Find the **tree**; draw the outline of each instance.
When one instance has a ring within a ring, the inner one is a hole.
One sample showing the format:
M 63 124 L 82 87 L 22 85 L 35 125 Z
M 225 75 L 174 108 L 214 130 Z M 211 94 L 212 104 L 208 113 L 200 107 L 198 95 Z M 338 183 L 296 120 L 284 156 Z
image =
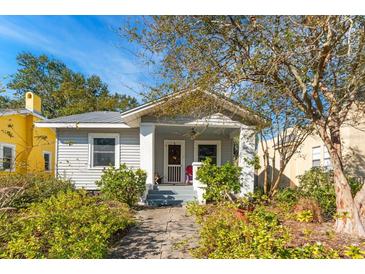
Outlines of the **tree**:
M 334 172 L 337 212 L 336 231 L 365 236 L 364 224 L 359 213 L 365 205 L 365 185 L 353 198 L 344 170 L 341 139 L 341 126 L 350 121 L 354 113 L 363 113 L 365 64 L 364 54 L 365 36 L 364 16 L 200 16 L 148 17 L 142 24 L 127 29 L 128 36 L 158 56 L 162 63 L 158 68 L 160 73 L 164 78 L 163 88 L 171 92 L 180 88 L 201 88 L 223 93 L 232 98 L 239 97 L 243 100 L 253 98 L 260 102 L 267 99 L 275 102 L 280 98 L 288 102 L 286 106 L 291 119 L 300 124 L 312 126 L 321 138 L 329 151 Z
M 118 94 L 111 94 L 106 84 L 98 76 L 93 75 L 88 78 L 81 74 L 73 71 L 60 61 L 50 58 L 45 55 L 36 56 L 29 53 L 22 53 L 17 56 L 17 60 L 19 68 L 12 78 L 7 88 L 15 90 L 19 101 L 23 102 L 25 93 L 30 91 L 38 95 L 42 98 L 43 114 L 49 118 L 91 111 L 123 111 L 137 105 L 137 100 L 130 96 Z

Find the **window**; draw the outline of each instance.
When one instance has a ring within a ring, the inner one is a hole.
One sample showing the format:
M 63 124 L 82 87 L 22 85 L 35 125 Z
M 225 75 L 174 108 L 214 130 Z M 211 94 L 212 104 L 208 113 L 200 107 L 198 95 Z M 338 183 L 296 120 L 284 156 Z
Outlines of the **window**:
M 14 171 L 15 169 L 15 147 L 14 145 L 6 144 L 0 144 L 0 170 L 5 171 Z
M 212 159 L 212 164 L 217 164 L 217 145 L 205 145 L 201 144 L 203 145 L 198 145 L 198 161 L 200 162 L 204 161 L 208 157 Z
M 324 147 L 323 165 L 325 167 L 323 168 L 330 169 L 332 168 L 331 159 L 330 161 L 330 156 L 326 147 Z
M 44 163 L 44 170 L 47 171 L 51 171 L 51 153 L 49 152 L 45 152 L 43 153 Z
M 312 167 L 318 167 L 320 166 L 321 152 L 321 147 L 319 146 L 317 147 L 313 147 L 312 150 Z
M 198 140 L 200 141 L 195 141 L 194 146 L 194 161 L 200 162 L 204 161 L 208 157 L 212 159 L 212 163 L 218 165 L 222 164 L 221 163 L 221 142 L 219 141 L 202 141 Z
M 90 156 L 90 167 L 94 168 L 101 167 L 106 167 L 111 165 L 114 166 L 118 166 L 119 164 L 118 150 L 119 144 L 119 138 L 118 134 L 89 134 Z

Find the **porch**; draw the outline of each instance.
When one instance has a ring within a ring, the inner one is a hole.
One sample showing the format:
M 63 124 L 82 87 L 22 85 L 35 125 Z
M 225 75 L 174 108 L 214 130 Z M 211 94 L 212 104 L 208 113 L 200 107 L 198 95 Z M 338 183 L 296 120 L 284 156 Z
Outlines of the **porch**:
M 253 191 L 254 170 L 244 159 L 248 160 L 253 157 L 255 148 L 255 139 L 252 133 L 252 129 L 241 125 L 229 126 L 195 126 L 163 125 L 148 123 L 141 123 L 140 132 L 141 164 L 141 168 L 147 171 L 147 187 L 148 191 L 145 197 L 148 204 L 157 204 L 180 205 L 192 200 L 197 200 L 203 202 L 202 197 L 204 190 L 204 186 L 200 185 L 192 171 L 196 171 L 201 162 L 207 157 L 211 158 L 214 164 L 221 165 L 227 162 L 231 162 L 237 159 L 239 165 L 245 168 L 241 179 L 246 183 L 246 187 L 242 189 L 242 193 Z M 234 145 L 234 138 L 238 139 L 238 144 Z M 159 184 L 155 185 L 157 180 L 159 180 Z

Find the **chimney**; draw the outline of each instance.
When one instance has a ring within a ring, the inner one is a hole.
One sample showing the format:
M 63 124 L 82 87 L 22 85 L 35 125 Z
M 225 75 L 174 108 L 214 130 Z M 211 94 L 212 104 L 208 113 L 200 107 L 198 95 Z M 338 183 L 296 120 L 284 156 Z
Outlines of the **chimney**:
M 41 114 L 42 110 L 41 99 L 40 97 L 36 95 L 31 92 L 28 92 L 27 91 L 25 100 L 26 104 L 26 109 L 35 113 Z

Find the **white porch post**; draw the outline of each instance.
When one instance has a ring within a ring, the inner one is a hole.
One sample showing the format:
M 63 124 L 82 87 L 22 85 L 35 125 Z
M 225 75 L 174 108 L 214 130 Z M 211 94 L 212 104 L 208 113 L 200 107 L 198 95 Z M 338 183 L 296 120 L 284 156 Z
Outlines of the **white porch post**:
M 141 123 L 140 128 L 140 168 L 147 172 L 147 179 L 146 183 L 147 185 L 147 189 L 151 189 L 154 183 L 155 163 L 155 124 L 145 124 Z
M 253 128 L 245 126 L 242 126 L 240 130 L 239 143 L 239 154 L 238 165 L 243 168 L 242 169 L 241 183 L 242 181 L 241 195 L 243 195 L 254 191 L 254 166 L 249 164 L 248 162 L 254 159 L 255 153 L 255 132 Z

